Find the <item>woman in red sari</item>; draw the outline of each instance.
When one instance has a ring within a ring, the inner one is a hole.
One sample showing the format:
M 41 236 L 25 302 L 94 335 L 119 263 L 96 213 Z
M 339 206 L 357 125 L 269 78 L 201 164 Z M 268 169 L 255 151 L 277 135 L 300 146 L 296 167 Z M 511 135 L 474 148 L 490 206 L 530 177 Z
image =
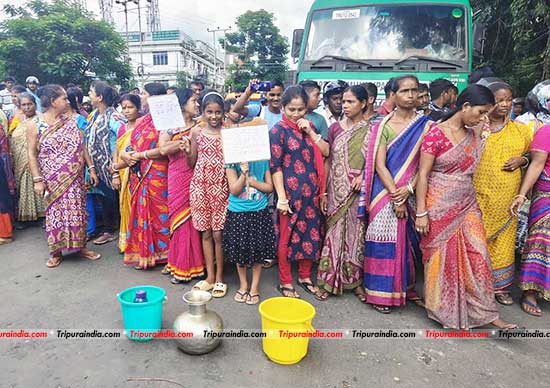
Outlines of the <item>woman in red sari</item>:
M 168 160 L 160 151 L 158 146 L 159 138 L 159 133 L 155 127 L 150 112 L 138 121 L 131 135 L 130 148 L 119 156 L 131 169 L 130 184 L 131 201 L 130 222 L 128 228 L 128 237 L 124 257 L 124 263 L 130 265 L 139 270 L 153 267 L 157 264 L 167 263 L 170 234 L 170 220 L 168 206 L 168 189 L 167 184 Z M 151 96 L 167 94 L 164 85 L 157 83 L 145 84 L 142 105 L 147 108 L 147 98 Z
M 190 154 L 191 137 L 195 133 L 191 131 L 195 126 L 193 119 L 198 113 L 197 98 L 192 89 L 176 89 L 176 94 L 178 98 L 186 125 L 182 128 L 161 133 L 160 144 L 161 153 L 169 157 L 168 176 L 168 204 L 170 215 L 170 230 L 171 234 L 168 258 L 168 263 L 162 273 L 171 275 L 171 283 L 176 284 L 189 281 L 204 274 L 204 260 L 200 232 L 195 229 L 191 221 L 190 192 L 190 186 L 193 175 L 195 161 Z
M 473 174 L 479 162 L 485 141 L 479 130 L 468 129 L 480 124 L 495 103 L 494 96 L 488 88 L 480 85 L 471 85 L 458 96 L 457 107 L 444 117 L 441 122 L 432 124 L 428 133 L 423 139 L 416 191 L 417 206 L 416 221 L 416 230 L 424 236 L 421 242 L 425 272 L 425 306 L 430 318 L 439 322 L 446 328 L 467 329 L 490 324 L 502 329 L 512 329 L 518 327 L 500 319 L 494 296 L 492 268 L 488 250 L 486 235 L 473 183 Z

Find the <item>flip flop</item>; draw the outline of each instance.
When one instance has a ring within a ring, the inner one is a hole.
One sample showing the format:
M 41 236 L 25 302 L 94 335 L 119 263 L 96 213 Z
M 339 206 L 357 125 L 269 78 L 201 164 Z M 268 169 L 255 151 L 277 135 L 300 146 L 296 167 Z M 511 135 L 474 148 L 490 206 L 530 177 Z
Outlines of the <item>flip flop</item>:
M 316 295 L 316 291 L 312 291 L 309 287 L 314 288 L 316 287 L 310 282 L 306 282 L 298 281 L 298 284 L 308 293 L 312 295 Z
M 235 302 L 239 303 L 243 303 L 246 302 L 246 298 L 248 294 L 248 292 L 242 292 L 238 290 L 233 298 Z
M 90 250 L 89 250 L 85 252 L 87 253 L 80 251 L 79 254 L 80 256 L 89 260 L 95 261 L 101 258 L 101 254 Z
M 506 306 L 513 305 L 514 302 L 510 293 L 495 293 L 495 298 L 498 303 Z
M 193 290 L 210 291 L 214 288 L 214 285 L 207 282 L 208 281 L 202 280 L 198 282 L 192 287 Z
M 248 297 L 245 302 L 248 305 L 255 305 L 259 303 L 260 299 L 260 294 L 250 294 L 249 292 Z
M 391 311 L 390 307 L 386 306 L 379 305 L 373 304 L 372 303 L 372 308 L 376 310 L 378 312 L 382 314 L 390 314 L 391 312 Z
M 530 302 L 526 297 L 523 297 L 521 301 L 521 309 L 526 313 L 533 316 L 537 317 L 541 317 L 542 315 L 542 311 L 540 307 L 537 303 Z M 532 312 L 528 311 L 529 310 L 523 306 L 525 305 L 529 306 L 536 310 L 536 312 Z
M 329 297 L 330 296 L 328 292 L 325 290 L 319 290 L 319 292 L 314 295 L 317 300 L 322 301 L 326 301 Z
M 60 256 L 53 256 L 55 257 L 50 257 L 46 263 L 46 266 L 49 268 L 53 268 L 57 267 L 61 264 L 62 260 L 62 257 Z
M 298 294 L 297 296 L 295 289 L 294 288 L 284 287 L 278 284 L 277 289 L 281 294 L 282 296 L 292 298 L 300 298 Z M 288 294 L 291 293 L 290 295 Z M 285 293 L 286 291 L 286 295 Z
M 422 298 L 420 297 L 413 297 L 411 298 L 407 298 L 407 301 L 411 302 L 415 304 L 420 307 L 425 308 L 425 304 Z
M 227 285 L 224 283 L 220 282 L 216 282 L 212 290 L 212 296 L 215 298 L 221 298 L 225 296 L 227 292 Z

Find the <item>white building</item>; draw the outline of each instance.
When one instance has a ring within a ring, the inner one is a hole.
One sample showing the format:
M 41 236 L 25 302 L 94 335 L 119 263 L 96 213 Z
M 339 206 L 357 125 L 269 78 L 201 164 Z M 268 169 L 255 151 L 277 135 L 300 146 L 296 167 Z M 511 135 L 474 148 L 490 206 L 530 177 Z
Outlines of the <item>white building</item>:
M 143 33 L 140 40 L 140 32 L 129 32 L 128 39 L 130 62 L 140 88 L 148 82 L 160 82 L 168 85 L 176 85 L 177 72 L 185 72 L 193 79 L 205 80 L 208 85 L 218 88 L 223 87 L 225 80 L 225 74 L 223 74 L 223 58 L 221 51 L 216 54 L 217 72 L 214 66 L 214 49 L 208 44 L 202 41 L 193 39 L 182 31 L 176 30 L 148 32 Z

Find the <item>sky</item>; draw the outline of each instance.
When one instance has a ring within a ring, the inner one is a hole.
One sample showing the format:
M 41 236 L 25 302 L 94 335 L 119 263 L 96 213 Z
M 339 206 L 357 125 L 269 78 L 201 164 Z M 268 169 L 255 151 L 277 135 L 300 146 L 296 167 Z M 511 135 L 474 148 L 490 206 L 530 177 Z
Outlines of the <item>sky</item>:
M 255 10 L 264 9 L 275 14 L 275 24 L 287 38 L 291 44 L 293 29 L 303 28 L 308 10 L 314 0 L 159 0 L 161 26 L 162 30 L 181 29 L 194 38 L 212 42 L 212 34 L 207 32 L 207 28 L 226 28 L 230 26 L 234 29 L 236 18 L 248 10 Z M 118 30 L 124 31 L 124 14 L 122 5 L 114 4 L 113 12 L 115 19 L 115 25 Z M 137 11 L 129 13 L 129 31 L 138 30 Z M 88 9 L 99 15 L 99 0 L 86 0 Z M 0 0 L 0 7 L 7 3 L 21 5 L 26 0 Z M 142 10 L 142 22 L 145 26 L 145 12 Z M 142 0 L 142 7 L 145 8 L 146 1 Z

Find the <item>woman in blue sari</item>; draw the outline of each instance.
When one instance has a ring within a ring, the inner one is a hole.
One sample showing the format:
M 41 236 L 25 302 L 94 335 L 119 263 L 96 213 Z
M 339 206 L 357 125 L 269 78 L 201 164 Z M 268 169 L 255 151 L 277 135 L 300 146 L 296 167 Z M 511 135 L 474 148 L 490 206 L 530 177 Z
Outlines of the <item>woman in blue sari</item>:
M 391 87 L 396 96 L 397 109 L 385 117 L 373 130 L 366 159 L 364 184 L 359 214 L 368 219 L 365 247 L 364 280 L 367 302 L 380 313 L 390 313 L 390 306 L 403 306 L 408 299 L 421 305 L 421 301 L 414 291 L 415 281 L 415 259 L 419 251 L 419 240 L 414 228 L 414 203 L 410 197 L 414 195 L 414 189 L 419 160 L 421 142 L 427 127 L 428 117 L 416 114 L 416 101 L 418 93 L 418 79 L 411 75 L 406 75 L 394 79 Z

